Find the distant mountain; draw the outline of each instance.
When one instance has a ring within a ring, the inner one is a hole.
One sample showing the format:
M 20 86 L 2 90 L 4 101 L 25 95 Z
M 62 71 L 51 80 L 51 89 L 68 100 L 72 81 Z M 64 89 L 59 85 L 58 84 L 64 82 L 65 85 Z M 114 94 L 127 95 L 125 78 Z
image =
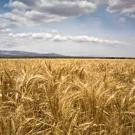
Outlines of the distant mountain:
M 20 51 L 10 51 L 0 50 L 0 57 L 63 57 L 65 56 L 53 53 L 47 53 L 43 54 L 30 52 Z
M 134 57 L 113 57 L 109 56 L 111 57 L 103 56 L 97 56 L 99 55 L 95 56 L 90 56 L 92 55 L 88 56 L 67 56 L 54 53 L 36 53 L 32 52 L 18 51 L 12 51 L 0 50 L 0 58 L 17 58 L 15 57 L 20 58 L 18 57 L 23 58 L 52 58 L 50 57 L 55 58 L 93 58 L 98 59 L 96 58 L 103 59 L 128 59 L 126 58 L 130 59 L 134 59 Z

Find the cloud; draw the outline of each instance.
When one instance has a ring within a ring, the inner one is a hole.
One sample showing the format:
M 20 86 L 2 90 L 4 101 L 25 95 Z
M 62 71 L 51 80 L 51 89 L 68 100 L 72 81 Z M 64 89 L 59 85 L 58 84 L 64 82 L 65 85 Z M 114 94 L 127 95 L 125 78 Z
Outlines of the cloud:
M 11 29 L 5 24 L 1 24 L 0 27 L 0 33 L 6 33 L 11 31 Z
M 108 11 L 112 13 L 116 13 L 117 12 L 123 15 L 131 18 L 135 18 L 135 0 L 109 0 L 108 5 L 110 6 L 107 8 L 107 12 Z
M 126 18 L 125 17 L 121 17 L 120 16 L 119 21 L 121 24 L 126 22 Z
M 55 42 L 68 42 L 83 43 L 88 43 L 103 44 L 110 44 L 108 45 L 115 44 L 113 45 L 121 44 L 125 44 L 120 41 L 114 40 L 110 40 L 94 37 L 85 35 L 77 36 L 79 35 L 75 36 L 67 35 L 66 36 L 58 33 L 17 33 L 13 34 L 15 33 L 10 33 L 9 36 L 13 38 L 18 38 L 20 39 L 25 38 L 29 39 L 38 40 L 38 39 L 43 40 Z
M 5 21 L 8 24 L 10 24 L 10 27 L 17 26 L 28 26 L 43 25 L 46 23 L 54 22 L 58 22 L 68 18 L 75 17 L 85 14 L 90 13 L 96 11 L 96 9 L 103 5 L 106 5 L 107 7 L 107 11 L 111 13 L 119 13 L 124 16 L 127 16 L 131 18 L 135 18 L 135 0 L 10 0 L 9 3 L 5 4 L 5 7 L 7 7 L 10 9 L 9 11 L 4 13 L 0 13 L 0 19 Z
M 71 0 L 62 0 L 64 1 L 58 0 L 36 0 L 10 0 L 10 2 L 4 6 L 10 8 L 11 10 L 12 11 L 0 14 L 0 18 L 7 21 L 7 22 L 12 24 L 16 26 L 20 26 L 29 25 L 29 26 L 33 25 L 42 24 L 50 22 L 55 22 L 60 21 L 64 19 L 66 19 L 70 17 L 74 17 L 82 15 L 88 13 L 92 12 L 96 9 L 96 5 L 93 2 L 80 0 L 80 1 L 75 0 L 69 1 Z

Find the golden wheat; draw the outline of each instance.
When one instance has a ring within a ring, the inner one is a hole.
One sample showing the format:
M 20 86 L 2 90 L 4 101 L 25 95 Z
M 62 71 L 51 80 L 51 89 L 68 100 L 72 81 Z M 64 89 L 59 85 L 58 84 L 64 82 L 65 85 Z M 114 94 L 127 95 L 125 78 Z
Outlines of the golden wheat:
M 2 59 L 0 61 L 0 135 L 134 135 L 135 133 L 135 60 L 100 60 L 58 59 L 20 59 L 16 60 Z

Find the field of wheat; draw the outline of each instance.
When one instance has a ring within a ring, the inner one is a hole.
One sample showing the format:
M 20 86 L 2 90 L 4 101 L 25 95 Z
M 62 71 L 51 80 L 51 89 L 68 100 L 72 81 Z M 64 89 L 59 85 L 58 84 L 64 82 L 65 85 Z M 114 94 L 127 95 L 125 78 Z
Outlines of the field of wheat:
M 135 60 L 99 60 L 63 59 L 1 59 L 0 62 L 0 135 L 134 135 L 135 133 Z

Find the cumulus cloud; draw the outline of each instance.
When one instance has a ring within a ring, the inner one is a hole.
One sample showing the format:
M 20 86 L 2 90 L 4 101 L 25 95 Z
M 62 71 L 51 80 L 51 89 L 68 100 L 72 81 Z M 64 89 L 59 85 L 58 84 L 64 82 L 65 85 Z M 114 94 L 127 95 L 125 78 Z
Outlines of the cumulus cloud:
M 88 43 L 103 44 L 124 44 L 120 41 L 114 40 L 100 39 L 102 38 L 93 37 L 85 35 L 81 35 L 77 36 L 79 35 L 75 36 L 67 35 L 66 36 L 58 33 L 17 33 L 13 34 L 15 33 L 10 33 L 9 36 L 13 38 L 22 38 L 35 39 L 39 40 L 37 39 L 43 40 L 57 42 L 64 42 L 62 41 L 66 42 L 64 41 L 69 42 L 84 43 Z
M 56 22 L 72 17 L 74 17 L 93 12 L 100 6 L 105 5 L 107 6 L 107 11 L 111 13 L 119 13 L 125 16 L 127 16 L 131 18 L 135 18 L 135 0 L 10 0 L 9 3 L 5 4 L 5 8 L 6 7 L 10 8 L 10 11 L 5 13 L 1 13 L 0 15 L 0 19 L 3 20 L 4 20 L 9 24 L 13 26 L 31 26 L 43 24 L 51 22 Z
M 109 0 L 108 5 L 110 6 L 107 8 L 107 12 L 108 11 L 112 13 L 118 12 L 119 13 L 132 18 L 135 18 L 135 0 Z
M 6 33 L 11 31 L 11 29 L 5 24 L 1 24 L 0 27 L 0 33 Z
M 8 22 L 13 23 L 13 24 L 18 26 L 23 25 L 29 25 L 42 24 L 47 22 L 51 22 L 60 21 L 67 18 L 76 16 L 80 16 L 80 15 L 92 12 L 96 9 L 96 5 L 92 2 L 91 1 L 77 0 L 71 0 L 73 1 L 67 0 L 62 0 L 64 1 L 58 0 L 36 0 L 10 0 L 10 2 L 4 6 L 11 8 L 11 11 L 6 13 L 0 14 L 0 18 L 1 18 L 8 21 Z
M 94 0 L 93 1 L 96 5 L 98 9 L 99 6 L 106 5 L 107 9 L 108 12 L 113 13 L 118 13 L 123 16 L 133 18 L 131 19 L 135 19 L 135 0 Z M 88 0 L 91 1 L 92 1 L 92 0 Z

